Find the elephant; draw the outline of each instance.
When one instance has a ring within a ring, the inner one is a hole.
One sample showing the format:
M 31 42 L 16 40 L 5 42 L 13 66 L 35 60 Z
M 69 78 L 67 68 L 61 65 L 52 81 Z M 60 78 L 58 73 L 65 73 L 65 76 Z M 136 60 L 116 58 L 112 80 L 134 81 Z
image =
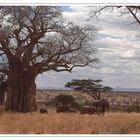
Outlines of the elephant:
M 72 113 L 77 113 L 77 110 L 75 109 L 69 109 L 69 112 Z
M 96 108 L 92 106 L 82 106 L 80 110 L 80 114 L 94 114 L 96 112 Z
M 97 100 L 92 103 L 92 106 L 96 108 L 98 112 L 103 113 L 105 113 L 105 111 L 109 111 L 110 107 L 109 101 L 105 99 L 100 99 L 102 100 Z
M 47 114 L 48 114 L 48 113 L 47 109 L 40 109 L 40 113 Z
M 65 112 L 63 113 L 68 113 L 70 109 L 69 108 L 67 105 L 58 105 L 56 108 L 56 112 L 58 113 Z

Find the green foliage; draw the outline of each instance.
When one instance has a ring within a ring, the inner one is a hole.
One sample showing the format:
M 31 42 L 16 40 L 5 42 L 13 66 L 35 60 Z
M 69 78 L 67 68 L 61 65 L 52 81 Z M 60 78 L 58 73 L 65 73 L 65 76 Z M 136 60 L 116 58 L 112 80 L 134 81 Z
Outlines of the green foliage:
M 72 95 L 59 95 L 55 97 L 56 102 L 59 103 L 60 103 L 64 105 L 73 103 L 75 99 Z
M 72 82 L 68 82 L 65 86 L 66 87 L 73 88 L 71 89 L 78 90 L 83 90 L 85 88 L 93 88 L 94 87 L 95 89 L 95 81 L 93 80 L 88 79 L 90 80 L 72 80 Z
M 112 90 L 112 88 L 107 86 L 103 86 L 103 85 L 99 83 L 103 81 L 99 79 L 95 80 L 87 79 L 89 80 L 82 79 L 84 80 L 72 80 L 72 82 L 68 82 L 65 86 L 66 87 L 72 88 L 72 89 L 84 92 L 88 94 L 95 99 L 101 99 L 101 93 L 106 92 L 108 92 Z

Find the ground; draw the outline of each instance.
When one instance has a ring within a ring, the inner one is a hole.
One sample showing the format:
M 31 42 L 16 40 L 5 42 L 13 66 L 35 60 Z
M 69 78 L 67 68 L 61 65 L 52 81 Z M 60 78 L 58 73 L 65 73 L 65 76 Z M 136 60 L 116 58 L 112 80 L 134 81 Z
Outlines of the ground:
M 87 115 L 75 114 L 71 114 L 61 113 L 59 114 L 55 112 L 55 108 L 49 108 L 48 110 L 49 114 L 40 114 L 39 112 L 29 113 L 3 113 L 0 117 L 0 134 L 140 134 L 140 113 L 122 113 L 118 112 L 114 113 L 105 113 L 105 115 L 102 115 L 98 116 L 97 114 L 91 115 L 85 114 Z
M 65 114 L 67 113 L 59 113 L 61 114 L 56 113 L 56 107 L 52 107 L 47 105 L 48 113 L 49 114 L 40 114 L 39 111 L 31 113 L 4 113 L 0 114 L 0 134 L 93 134 L 91 135 L 98 134 L 140 134 L 140 113 L 130 112 L 132 113 L 120 112 L 107 112 L 103 115 L 98 115 L 96 114 L 92 115 L 88 115 L 88 114 L 83 115 L 78 112 L 77 114 L 71 113 Z M 42 105 L 43 102 L 47 103 L 56 96 L 60 94 L 69 94 L 74 96 L 79 103 L 84 103 L 92 101 L 93 99 L 86 95 L 72 91 L 56 91 L 52 90 L 54 91 L 37 91 L 37 96 L 36 96 L 38 104 L 38 105 Z M 128 106 L 133 104 L 137 104 L 140 105 L 140 93 L 108 93 L 110 94 L 105 94 L 104 97 L 110 101 L 111 105 L 112 106 L 116 107 L 116 105 L 123 105 Z

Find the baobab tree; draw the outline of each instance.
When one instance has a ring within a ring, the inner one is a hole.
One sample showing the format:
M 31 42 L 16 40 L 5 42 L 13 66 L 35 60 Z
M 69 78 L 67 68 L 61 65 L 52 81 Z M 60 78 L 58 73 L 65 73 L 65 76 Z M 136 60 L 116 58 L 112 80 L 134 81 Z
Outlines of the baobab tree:
M 83 67 L 88 65 L 88 64 L 96 61 L 96 58 L 94 56 L 94 49 L 91 49 L 91 38 L 95 32 L 89 27 L 80 27 L 70 22 L 65 21 L 62 15 L 62 13 L 59 7 L 37 6 L 1 6 L 0 9 L 0 55 L 7 68 L 0 67 L 0 72 L 7 76 L 7 88 L 6 107 L 6 111 L 21 112 L 28 112 L 36 110 L 36 103 L 35 99 L 36 87 L 35 80 L 38 74 L 48 71 L 52 70 L 57 72 L 66 71 L 71 72 L 73 68 L 78 67 Z

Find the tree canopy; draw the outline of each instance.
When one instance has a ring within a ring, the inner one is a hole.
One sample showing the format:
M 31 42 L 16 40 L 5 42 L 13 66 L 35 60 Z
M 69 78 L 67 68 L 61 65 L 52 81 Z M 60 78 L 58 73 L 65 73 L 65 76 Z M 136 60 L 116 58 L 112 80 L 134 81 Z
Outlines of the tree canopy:
M 34 7 L 30 6 L 30 7 L 17 6 L 15 7 L 7 6 L 5 7 L 1 7 L 0 12 L 0 53 L 2 60 L 3 64 L 7 65 L 7 69 L 1 67 L 0 72 L 4 73 L 9 75 L 13 69 L 13 64 L 21 67 L 23 71 L 35 70 L 37 74 L 42 72 L 51 70 L 58 71 L 71 71 L 74 67 L 79 66 L 85 66 L 94 61 L 95 59 L 92 54 L 91 45 L 90 47 L 89 40 L 92 33 L 88 27 L 80 27 L 70 22 L 66 22 L 63 18 L 59 7 L 55 7 L 41 6 Z
M 91 44 L 92 39 L 95 34 L 94 29 L 90 27 L 81 27 L 70 22 L 65 20 L 62 15 L 61 7 L 49 6 L 1 6 L 0 9 L 0 69 L 0 73 L 7 75 L 7 87 L 6 110 L 8 111 L 25 112 L 34 111 L 36 110 L 35 95 L 36 88 L 35 79 L 37 75 L 46 71 L 52 70 L 58 72 L 62 71 L 66 71 L 71 72 L 73 68 L 78 67 L 83 67 L 88 65 L 89 63 L 96 62 L 97 58 L 96 60 L 94 53 L 94 48 Z
M 80 91 L 89 95 L 95 99 L 95 100 L 100 99 L 101 99 L 101 93 L 106 92 L 108 92 L 112 90 L 112 88 L 107 86 L 103 86 L 103 85 L 99 83 L 103 81 L 99 79 L 98 80 L 94 80 L 88 79 L 89 80 L 84 79 L 82 80 L 72 80 L 72 82 L 68 82 L 65 86 L 71 88 L 75 90 Z

